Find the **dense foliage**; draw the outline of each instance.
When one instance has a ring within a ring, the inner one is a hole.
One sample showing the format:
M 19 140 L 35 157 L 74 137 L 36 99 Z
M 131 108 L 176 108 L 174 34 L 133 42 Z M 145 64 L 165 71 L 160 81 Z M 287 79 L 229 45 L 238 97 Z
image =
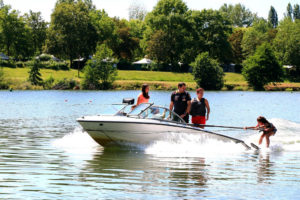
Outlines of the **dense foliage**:
M 265 85 L 271 82 L 273 82 L 282 81 L 283 75 L 283 69 L 281 65 L 280 65 L 271 48 L 271 46 L 266 43 L 265 43 L 258 47 L 254 55 L 245 60 L 244 64 L 243 72 L 242 72 L 249 85 L 253 87 L 256 90 L 263 90 Z
M 210 58 L 208 52 L 204 52 L 204 53 L 198 55 L 196 59 L 192 64 L 193 68 L 193 72 L 194 78 L 198 86 L 203 88 L 207 90 L 219 90 L 223 87 L 224 83 L 224 74 L 223 70 L 218 64 L 217 60 Z
M 51 17 L 51 21 L 48 33 L 49 37 L 47 41 L 47 51 L 57 56 L 61 56 L 64 58 L 70 58 L 71 67 L 74 59 L 79 58 L 86 58 L 94 52 L 96 46 L 97 36 L 95 27 L 91 24 L 91 18 L 89 14 L 89 6 L 81 1 L 76 2 L 67 2 L 57 3 Z
M 110 49 L 105 45 L 102 45 L 97 48 L 97 51 L 94 57 L 90 60 L 88 62 L 84 69 L 84 78 L 82 84 L 83 89 L 88 89 L 92 90 L 97 89 L 110 89 L 117 75 L 117 71 L 115 66 L 114 65 L 114 60 L 112 60 L 113 51 Z
M 300 81 L 300 26 L 300 20 L 295 20 L 294 22 L 289 18 L 281 22 L 278 28 L 278 32 L 275 39 L 274 38 L 273 46 L 275 53 L 277 57 L 283 64 L 288 65 L 295 66 L 295 69 L 291 69 L 291 74 L 290 78 L 295 81 Z
M 255 18 L 257 18 L 256 14 L 254 14 L 248 9 L 240 3 L 235 5 L 230 5 L 224 4 L 219 10 L 225 14 L 226 18 L 228 18 L 234 26 L 239 27 L 247 27 L 251 26 Z
M 118 69 L 133 69 L 132 63 L 145 57 L 153 61 L 152 66 L 144 70 L 158 70 L 182 72 L 187 72 L 198 55 L 207 52 L 211 58 L 217 61 L 218 65 L 223 66 L 230 64 L 236 64 L 236 71 L 240 71 L 243 66 L 244 61 L 254 55 L 263 43 L 268 43 L 282 65 L 290 65 L 291 69 L 287 74 L 290 80 L 300 80 L 300 9 L 299 4 L 288 4 L 283 18 L 280 22 L 275 7 L 271 6 L 268 15 L 268 19 L 261 18 L 241 4 L 231 5 L 224 4 L 217 10 L 208 9 L 198 10 L 191 10 L 183 0 L 159 0 L 152 11 L 147 11 L 143 5 L 134 2 L 129 7 L 129 20 L 109 17 L 105 10 L 97 10 L 92 0 L 57 0 L 51 16 L 51 21 L 47 22 L 43 19 L 40 12 L 30 11 L 22 16 L 18 11 L 5 4 L 0 0 L 0 53 L 4 53 L 10 60 L 1 61 L 1 65 L 17 67 L 31 66 L 30 60 L 43 53 L 53 55 L 61 60 L 70 60 L 66 62 L 41 61 L 40 67 L 55 69 L 69 69 L 69 65 L 74 66 L 74 61 L 80 61 L 83 67 L 86 61 L 91 68 L 91 61 L 87 61 L 97 52 L 96 47 L 102 45 L 112 50 L 111 59 L 118 59 Z M 100 81 L 98 86 L 95 81 L 96 88 L 103 88 L 105 84 Z

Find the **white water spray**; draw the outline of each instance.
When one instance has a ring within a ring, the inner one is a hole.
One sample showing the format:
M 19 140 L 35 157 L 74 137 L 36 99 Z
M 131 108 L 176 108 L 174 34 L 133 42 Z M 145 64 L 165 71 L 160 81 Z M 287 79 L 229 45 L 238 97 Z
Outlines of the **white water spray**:
M 236 144 L 233 142 L 225 142 L 217 140 L 203 138 L 199 133 L 199 135 L 183 134 L 177 134 L 169 134 L 164 140 L 158 141 L 153 144 L 145 149 L 145 152 L 159 157 L 198 157 L 219 156 L 239 154 L 246 152 L 244 147 L 240 144 Z M 270 138 L 271 142 L 270 148 L 265 148 L 265 140 L 260 147 L 262 152 L 267 153 L 287 151 L 300 151 L 300 124 L 286 120 L 282 119 L 271 119 L 270 121 L 275 125 L 278 131 L 277 131 L 276 135 Z M 241 139 L 247 144 L 253 143 L 257 144 L 261 134 L 255 131 L 251 131 L 251 135 L 246 137 Z
M 260 146 L 264 152 L 265 151 L 275 152 L 282 151 L 300 151 L 300 124 L 286 120 L 282 119 L 271 119 L 270 122 L 274 124 L 274 125 L 277 129 L 277 133 L 273 136 L 270 137 L 270 147 L 268 150 L 265 146 L 265 140 L 262 141 L 264 142 Z M 246 144 L 251 142 L 257 144 L 261 133 L 254 132 L 253 135 L 252 135 L 245 139 Z
M 62 149 L 68 153 L 73 154 L 89 154 L 95 152 L 99 146 L 86 132 L 84 132 L 82 128 L 78 127 L 76 127 L 73 132 L 70 133 L 64 136 L 64 137 L 53 141 L 52 145 L 58 148 Z

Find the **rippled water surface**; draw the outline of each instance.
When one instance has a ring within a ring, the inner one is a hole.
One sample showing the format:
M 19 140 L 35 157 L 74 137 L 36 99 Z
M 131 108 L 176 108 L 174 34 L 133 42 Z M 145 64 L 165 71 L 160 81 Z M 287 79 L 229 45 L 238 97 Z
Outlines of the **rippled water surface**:
M 12 92 L 0 91 L 0 199 L 296 199 L 300 198 L 300 92 L 206 92 L 205 96 L 209 101 L 212 109 L 209 124 L 236 126 L 245 126 L 256 125 L 256 116 L 265 115 L 278 129 L 277 134 L 271 138 L 271 147 L 267 149 L 263 147 L 260 152 L 247 151 L 239 145 L 217 141 L 201 141 L 197 135 L 187 135 L 183 133 L 179 135 L 171 134 L 164 139 L 149 146 L 132 149 L 104 149 L 93 141 L 80 127 L 76 120 L 80 116 L 99 114 L 106 108 L 106 104 L 121 102 L 123 97 L 136 97 L 140 91 L 75 92 L 71 91 L 16 91 Z M 248 143 L 252 142 L 257 143 L 260 134 L 254 131 L 215 129 L 210 130 L 241 139 Z M 157 92 L 151 91 L 151 100 L 156 104 L 168 106 L 170 98 L 170 92 Z

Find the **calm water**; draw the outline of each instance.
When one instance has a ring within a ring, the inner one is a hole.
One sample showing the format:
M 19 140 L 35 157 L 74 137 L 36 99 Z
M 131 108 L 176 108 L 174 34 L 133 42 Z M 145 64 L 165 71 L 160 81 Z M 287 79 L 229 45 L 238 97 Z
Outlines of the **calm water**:
M 122 97 L 136 97 L 140 91 L 96 92 L 24 91 L 16 91 L 12 92 L 0 91 L 0 199 L 184 199 L 300 199 L 300 92 L 206 92 L 205 96 L 209 101 L 212 109 L 209 124 L 237 126 L 246 126 L 255 125 L 257 115 L 263 115 L 270 119 L 278 129 L 276 136 L 272 137 L 270 150 L 263 148 L 261 152 L 246 151 L 239 145 L 210 141 L 199 143 L 198 136 L 174 135 L 170 134 L 166 140 L 157 142 L 147 147 L 138 149 L 104 149 L 98 145 L 85 133 L 81 129 L 75 119 L 83 115 L 99 114 L 108 104 L 121 102 Z M 254 131 L 211 129 L 217 132 L 236 137 L 247 142 L 257 142 L 259 134 Z M 155 92 L 151 91 L 151 98 L 157 105 L 169 105 L 170 92 Z

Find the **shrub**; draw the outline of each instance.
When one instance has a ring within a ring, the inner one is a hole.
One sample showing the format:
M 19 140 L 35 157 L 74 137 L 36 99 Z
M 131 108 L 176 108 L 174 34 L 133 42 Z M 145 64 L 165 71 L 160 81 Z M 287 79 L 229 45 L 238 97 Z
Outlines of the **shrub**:
M 78 83 L 74 80 L 72 79 L 68 79 L 64 78 L 63 80 L 59 80 L 52 88 L 52 89 L 59 90 L 66 90 L 75 89 L 73 88 L 77 87 Z
M 171 65 L 163 63 L 158 63 L 154 61 L 150 64 L 150 69 L 153 71 L 172 71 L 172 69 Z
M 42 61 L 48 61 L 52 60 L 52 56 L 49 54 L 40 54 L 42 55 L 38 56 L 39 60 Z
M 233 90 L 235 86 L 231 84 L 225 84 L 225 86 L 227 89 L 228 90 Z
M 25 64 L 24 66 L 24 62 L 20 61 L 19 61 L 15 63 L 15 66 L 19 68 L 24 68 Z
M 117 65 L 117 68 L 120 70 L 132 70 L 136 69 L 132 66 L 132 63 L 125 59 L 120 59 L 120 60 Z
M 56 70 L 69 70 L 68 64 L 65 62 L 55 62 L 54 61 L 50 62 L 47 66 L 44 67 L 46 68 Z
M 15 68 L 16 68 L 16 65 L 10 60 L 4 60 L 0 59 L 0 66 L 4 67 Z
M 4 73 L 2 68 L 0 68 L 0 89 L 8 89 L 9 87 L 8 83 L 5 81 L 4 77 Z
M 39 68 L 40 64 L 38 60 L 35 60 L 35 61 L 29 72 L 29 81 L 30 81 L 32 85 L 42 85 L 43 83 L 43 79 L 42 81 L 41 75 L 39 71 Z
M 290 69 L 286 69 L 286 71 L 285 69 L 287 77 L 289 81 L 296 82 L 300 82 L 300 67 L 294 67 Z
M 52 89 L 55 79 L 51 76 L 49 78 L 44 81 L 43 85 L 44 89 Z
M 271 82 L 282 81 L 284 74 L 283 68 L 282 67 L 277 60 L 269 44 L 265 43 L 258 47 L 254 55 L 246 59 L 243 64 L 244 68 L 243 67 L 242 73 L 245 78 L 250 86 L 254 88 L 254 90 L 264 90 L 264 85 L 265 85 Z
M 194 79 L 199 87 L 201 87 L 207 90 L 219 90 L 223 87 L 224 83 L 224 74 L 223 70 L 219 65 L 217 61 L 217 60 L 210 58 L 208 52 L 206 52 L 198 55 L 195 61 L 195 62 L 192 63 Z
M 82 83 L 83 90 L 84 89 L 108 89 L 112 88 L 112 83 L 114 82 L 117 75 L 117 70 L 114 66 L 114 64 L 113 60 L 111 60 L 113 52 L 104 44 L 98 47 L 97 46 L 97 51 L 95 57 L 94 55 L 93 59 L 88 61 L 86 66 L 84 68 L 84 77 Z
M 39 62 L 39 68 L 47 69 L 58 70 L 69 70 L 68 63 L 66 62 L 58 62 L 50 60 L 51 61 L 45 61 Z M 30 60 L 32 61 L 27 61 L 26 63 L 27 67 L 28 65 L 29 67 L 34 65 L 35 60 Z
M 4 81 L 4 72 L 2 68 L 0 68 L 0 82 Z

